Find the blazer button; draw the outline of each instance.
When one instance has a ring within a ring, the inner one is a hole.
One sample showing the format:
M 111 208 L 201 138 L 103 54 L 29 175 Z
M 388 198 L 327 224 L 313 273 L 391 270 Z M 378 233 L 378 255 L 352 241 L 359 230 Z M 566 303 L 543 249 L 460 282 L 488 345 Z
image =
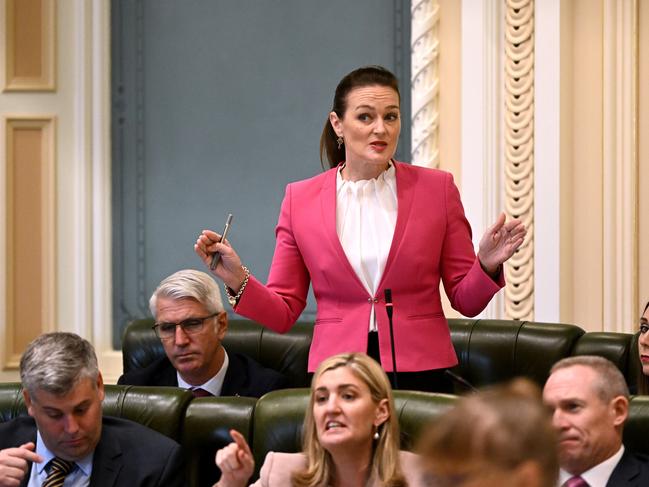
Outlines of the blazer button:
M 375 297 L 374 299 L 374 303 L 378 303 L 379 301 L 379 299 Z
M 368 303 L 372 303 L 372 298 L 369 298 L 367 299 Z

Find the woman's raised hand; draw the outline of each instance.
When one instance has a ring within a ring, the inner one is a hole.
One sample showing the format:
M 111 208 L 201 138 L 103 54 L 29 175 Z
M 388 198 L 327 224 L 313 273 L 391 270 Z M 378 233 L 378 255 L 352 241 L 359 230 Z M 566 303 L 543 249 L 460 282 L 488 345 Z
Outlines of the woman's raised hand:
M 245 271 L 243 270 L 240 258 L 231 246 L 227 239 L 220 243 L 221 235 L 211 230 L 203 230 L 199 236 L 194 246 L 194 250 L 209 269 L 211 263 L 213 254 L 218 251 L 221 257 L 215 269 L 210 269 L 212 273 L 220 279 L 230 288 L 236 293 L 241 286 L 245 278 Z
M 481 240 L 479 246 L 478 257 L 482 266 L 487 273 L 491 275 L 497 274 L 499 267 L 512 256 L 517 249 L 523 244 L 527 231 L 523 223 L 519 219 L 514 219 L 506 222 L 505 214 L 501 213 L 496 222 L 486 231 Z
M 248 444 L 243 436 L 237 430 L 229 430 L 234 441 L 225 447 L 217 451 L 215 460 L 217 465 L 221 471 L 221 478 L 215 487 L 242 487 L 246 485 L 254 470 L 254 459 Z

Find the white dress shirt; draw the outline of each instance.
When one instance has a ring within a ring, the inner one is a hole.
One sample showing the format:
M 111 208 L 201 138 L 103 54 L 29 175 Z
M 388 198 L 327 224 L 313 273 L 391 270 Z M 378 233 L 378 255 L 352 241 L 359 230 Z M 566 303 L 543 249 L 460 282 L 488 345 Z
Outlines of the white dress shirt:
M 622 445 L 618 451 L 614 455 L 587 471 L 580 474 L 580 477 L 587 482 L 590 487 L 605 487 L 613 471 L 619 462 L 624 452 L 624 445 Z M 559 486 L 562 486 L 564 482 L 574 476 L 561 469 L 559 479 Z
M 47 447 L 43 441 L 39 431 L 37 431 L 36 452 L 45 460 L 41 463 L 33 463 L 27 487 L 40 487 L 47 478 L 48 473 L 45 467 L 56 456 Z M 88 487 L 92 470 L 92 464 L 94 455 L 94 451 L 83 458 L 76 462 L 72 470 L 65 478 L 63 487 Z
M 224 361 L 218 373 L 202 385 L 195 386 L 190 384 L 183 380 L 179 373 L 177 371 L 177 376 L 178 386 L 182 388 L 191 390 L 194 389 L 202 389 L 217 397 L 221 395 L 224 380 L 229 364 L 229 359 L 227 353 L 224 348 Z
M 395 168 L 391 163 L 389 168 L 374 179 L 354 181 L 343 180 L 341 172 L 344 166 L 337 173 L 336 228 L 340 242 L 351 265 L 363 285 L 370 295 L 374 297 L 383 274 L 393 237 L 397 218 L 397 193 Z M 368 325 L 369 331 L 377 331 L 374 304 L 373 302 Z

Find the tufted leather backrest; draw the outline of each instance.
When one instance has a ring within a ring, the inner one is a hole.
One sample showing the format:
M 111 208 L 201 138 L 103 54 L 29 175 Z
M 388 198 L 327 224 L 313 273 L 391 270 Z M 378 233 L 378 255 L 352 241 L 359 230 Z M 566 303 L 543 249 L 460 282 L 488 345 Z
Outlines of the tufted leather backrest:
M 240 319 L 230 319 L 227 333 L 223 343 L 225 348 L 234 352 L 244 353 L 264 366 L 278 371 L 286 376 L 291 387 L 306 387 L 310 385 L 307 371 L 308 355 L 312 336 L 313 324 L 298 321 L 287 334 L 278 334 L 251 321 Z M 124 372 L 145 367 L 156 359 L 164 355 L 164 349 L 152 329 L 154 322 L 152 318 L 134 320 L 124 331 L 122 342 Z
M 105 398 L 103 404 L 103 411 L 105 415 L 118 417 L 137 422 L 180 442 L 183 425 L 185 418 L 185 413 L 193 398 L 191 393 L 183 389 L 172 387 L 153 387 L 137 386 L 105 385 Z
M 103 411 L 105 415 L 128 419 L 140 423 L 173 439 L 180 442 L 183 425 L 185 418 L 185 412 L 193 397 L 191 393 L 178 388 L 105 385 L 105 398 L 103 404 Z M 20 383 L 1 383 L 0 388 L 0 420 L 8 421 L 18 416 L 28 414 L 22 394 L 22 387 Z
M 453 344 L 460 362 L 452 371 L 476 387 L 507 381 L 516 376 L 526 376 L 542 386 L 547 378 L 553 364 L 564 357 L 589 354 L 604 356 L 615 363 L 625 376 L 629 385 L 635 387 L 640 369 L 637 351 L 637 337 L 626 333 L 592 332 L 586 333 L 581 327 L 569 324 L 506 320 L 472 319 L 448 319 Z M 224 343 L 226 348 L 247 354 L 265 366 L 285 373 L 292 387 L 309 387 L 309 376 L 306 372 L 313 325 L 299 321 L 287 334 L 278 334 L 248 320 L 232 319 Z M 135 320 L 128 326 L 123 336 L 123 359 L 125 371 L 144 366 L 164 353 L 162 346 L 151 329 L 153 319 Z M 457 382 L 454 392 L 465 393 L 468 389 Z
M 230 429 L 237 429 L 252 445 L 253 415 L 256 399 L 245 397 L 204 397 L 193 399 L 186 411 L 181 441 L 188 465 L 189 479 L 190 485 L 211 486 L 217 481 L 220 475 L 215 463 L 215 454 L 217 450 L 229 444 L 232 440 L 230 434 Z
M 451 319 L 449 323 L 452 340 L 460 363 L 452 371 L 476 387 L 502 382 L 518 376 L 524 376 L 542 386 L 547 378 L 552 365 L 560 359 L 569 356 L 580 338 L 585 334 L 584 330 L 574 325 L 566 324 L 544 323 L 503 320 Z M 461 386 L 456 386 L 457 392 L 464 392 Z

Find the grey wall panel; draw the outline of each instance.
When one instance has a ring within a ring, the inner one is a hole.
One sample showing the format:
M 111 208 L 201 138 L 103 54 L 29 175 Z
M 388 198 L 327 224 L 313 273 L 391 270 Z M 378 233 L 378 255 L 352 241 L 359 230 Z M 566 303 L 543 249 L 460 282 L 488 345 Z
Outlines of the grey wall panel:
M 193 243 L 202 228 L 221 229 L 228 211 L 235 215 L 230 239 L 244 261 L 261 280 L 266 279 L 274 247 L 274 230 L 286 183 L 320 173 L 318 143 L 337 82 L 347 71 L 365 64 L 383 64 L 401 77 L 403 120 L 410 119 L 409 76 L 409 3 L 396 0 L 274 0 L 201 0 L 113 0 L 112 5 L 112 41 L 114 280 L 115 347 L 119 347 L 120 330 L 130 319 L 148 314 L 147 299 L 160 279 L 181 268 L 204 268 L 193 252 Z M 408 160 L 410 133 L 408 123 L 404 123 L 398 158 Z M 313 318 L 316 306 L 311 296 L 304 317 Z

